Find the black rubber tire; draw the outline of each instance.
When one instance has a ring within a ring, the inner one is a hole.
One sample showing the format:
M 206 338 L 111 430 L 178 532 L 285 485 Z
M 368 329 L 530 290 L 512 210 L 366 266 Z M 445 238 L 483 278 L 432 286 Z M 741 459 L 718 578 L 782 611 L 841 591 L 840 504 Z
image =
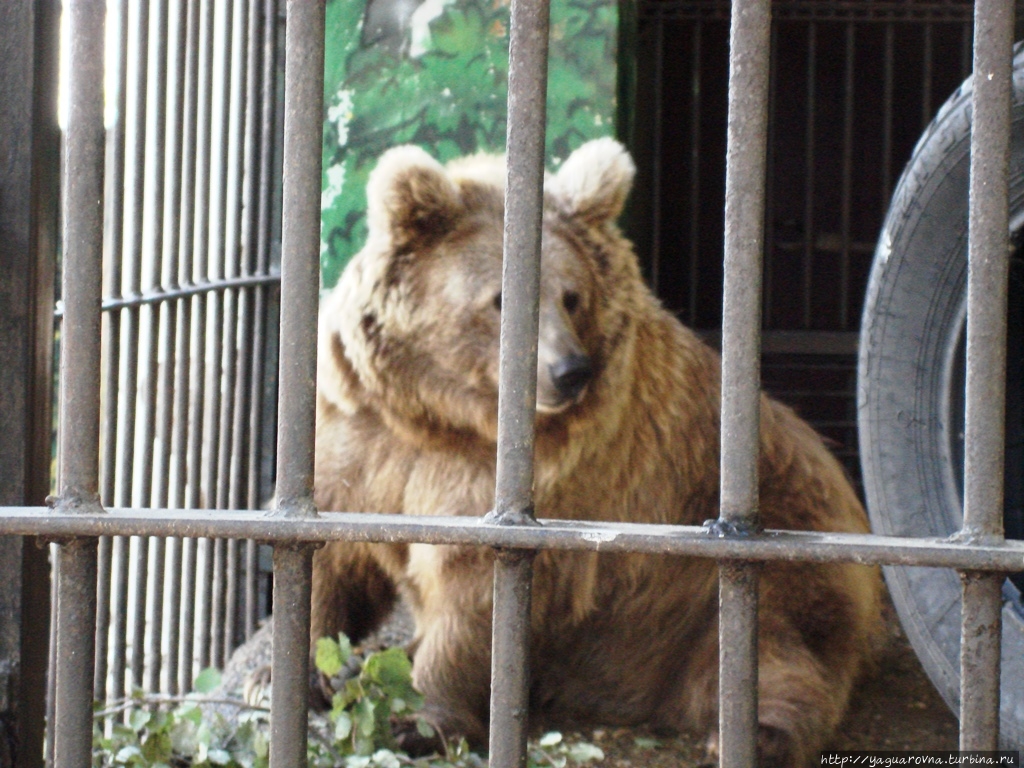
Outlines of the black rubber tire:
M 862 324 L 858 378 L 858 421 L 865 492 L 874 532 L 890 535 L 949 537 L 962 523 L 963 334 L 966 309 L 967 237 L 971 83 L 969 79 L 945 104 L 920 141 L 899 182 L 876 249 Z M 954 570 L 890 566 L 884 571 L 901 623 L 932 682 L 955 713 L 959 711 L 960 581 Z M 1022 271 L 1015 265 L 1012 270 L 1008 378 L 1007 535 L 1022 537 L 1020 509 L 1024 503 L 1024 463 L 1021 459 L 1024 340 L 1024 288 L 1015 289 Z M 1024 581 L 1018 577 L 1004 588 L 1002 672 L 1001 740 L 1009 749 L 1024 746 L 1024 618 L 1018 585 Z M 1013 144 L 1011 163 L 1011 230 L 1017 242 L 1024 227 L 1024 54 L 1018 44 L 1014 64 Z

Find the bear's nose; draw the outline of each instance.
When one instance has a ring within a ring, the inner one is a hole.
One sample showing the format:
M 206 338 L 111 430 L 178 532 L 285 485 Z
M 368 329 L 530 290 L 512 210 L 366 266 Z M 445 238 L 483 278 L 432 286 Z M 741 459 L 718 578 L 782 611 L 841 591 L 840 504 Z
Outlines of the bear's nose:
M 552 381 L 560 396 L 566 400 L 571 400 L 576 398 L 591 379 L 593 372 L 592 366 L 589 356 L 578 354 L 569 354 L 548 366 Z

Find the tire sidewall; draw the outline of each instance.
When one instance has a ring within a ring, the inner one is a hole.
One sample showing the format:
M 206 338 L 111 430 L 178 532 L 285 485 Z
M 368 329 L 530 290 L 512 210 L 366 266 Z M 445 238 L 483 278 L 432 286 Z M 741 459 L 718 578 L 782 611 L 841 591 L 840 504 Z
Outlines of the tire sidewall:
M 873 528 L 879 534 L 910 537 L 948 537 L 963 524 L 958 477 L 962 428 L 962 340 L 966 306 L 968 199 L 971 88 L 969 80 L 946 104 L 919 143 L 899 183 L 879 239 L 868 288 L 861 333 L 858 381 L 858 417 L 864 485 Z M 900 620 L 927 673 L 952 710 L 959 711 L 960 580 L 955 570 L 889 566 L 884 571 Z M 1007 745 L 1024 745 L 1024 624 L 1017 609 L 1004 605 L 1003 621 L 1001 737 Z M 1010 206 L 1012 222 L 1024 217 L 1024 56 L 1015 58 Z

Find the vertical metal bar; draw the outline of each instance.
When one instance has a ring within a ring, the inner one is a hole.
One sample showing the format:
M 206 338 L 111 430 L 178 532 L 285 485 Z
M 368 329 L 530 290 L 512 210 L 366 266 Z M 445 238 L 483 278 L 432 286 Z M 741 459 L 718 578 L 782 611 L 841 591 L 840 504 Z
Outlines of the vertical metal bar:
M 272 174 L 274 153 L 275 84 L 277 41 L 277 0 L 264 0 L 262 7 L 263 35 L 262 44 L 262 67 L 260 87 L 259 158 L 256 185 L 259 197 L 255 202 L 255 274 L 266 274 L 269 267 L 270 255 Z M 266 288 L 258 285 L 255 290 L 254 309 L 255 324 L 251 350 L 253 362 L 250 402 L 248 469 L 248 506 L 253 509 L 258 503 L 260 491 L 260 464 L 263 424 L 262 418 L 264 374 L 265 336 L 268 326 Z M 259 609 L 259 589 L 258 544 L 249 540 L 246 547 L 246 587 L 245 632 L 247 639 L 255 632 Z
M 126 142 L 123 281 L 122 290 L 130 296 L 141 292 L 141 271 L 143 240 L 143 201 L 145 190 L 146 103 L 148 43 L 148 4 L 128 3 L 128 35 L 129 85 L 126 96 Z M 139 502 L 138 496 L 133 494 L 136 436 L 140 318 L 141 312 L 137 306 L 122 310 L 121 359 L 119 391 L 118 467 L 115 495 L 117 505 L 129 506 Z M 124 585 L 124 591 L 115 592 L 115 616 L 121 614 L 124 618 L 123 628 L 131 621 L 131 663 L 132 685 L 142 685 L 142 651 L 138 630 L 145 627 L 138 615 L 144 608 L 145 585 L 143 579 L 148 559 L 148 548 L 142 547 L 137 537 L 133 537 L 132 544 L 123 548 L 128 555 L 121 561 L 118 585 Z M 115 636 L 115 671 L 125 662 L 116 657 L 127 652 L 128 637 Z M 115 680 L 115 696 L 120 692 Z
M 47 668 L 49 672 L 46 679 L 46 703 L 45 722 L 52 724 L 56 723 L 56 701 L 57 635 L 56 631 L 58 616 L 58 585 L 60 581 L 60 564 L 59 549 L 57 545 L 52 544 L 47 547 L 50 563 L 51 578 L 50 591 L 50 627 L 47 657 Z M 52 768 L 55 764 L 55 727 L 45 727 L 45 764 L 48 768 Z
M 214 539 L 209 541 L 208 551 L 212 559 L 212 577 L 210 610 L 208 614 L 209 620 L 208 628 L 204 632 L 204 637 L 208 640 L 210 647 L 209 664 L 215 667 L 222 667 L 224 660 L 224 650 L 222 645 L 225 603 L 226 562 L 225 539 Z
M 168 17 L 166 0 L 153 0 L 150 4 L 147 36 L 146 97 L 145 109 L 146 125 L 142 220 L 141 282 L 146 289 L 159 287 L 162 275 L 166 129 L 161 112 L 166 106 L 167 52 Z M 139 549 L 146 552 L 146 569 L 139 566 L 135 601 L 133 643 L 133 675 L 139 688 L 143 686 L 145 669 L 149 668 L 150 690 L 158 690 L 159 684 L 162 620 L 164 543 L 144 536 L 139 542 Z M 140 348 L 141 364 L 140 399 L 141 422 L 136 438 L 136 450 L 140 455 L 140 468 L 136 498 L 141 506 L 154 505 L 153 488 L 154 464 L 159 465 L 169 446 L 154 441 L 157 415 L 158 344 L 161 333 L 160 306 L 151 304 L 142 308 Z
M 224 272 L 227 277 L 236 277 L 241 274 L 241 240 L 245 129 L 245 101 L 248 85 L 246 66 L 248 55 L 248 19 L 245 0 L 235 0 L 230 29 L 230 81 L 227 104 L 225 207 L 224 216 Z M 224 296 L 222 367 L 223 395 L 220 414 L 218 470 L 219 481 L 218 508 L 236 507 L 232 502 L 233 489 L 237 486 L 235 467 L 236 448 L 240 448 L 240 437 L 235 435 L 236 426 L 241 427 L 239 391 L 244 390 L 245 362 L 239 359 L 241 322 L 240 318 L 244 309 L 240 291 L 226 290 Z M 224 576 L 222 608 L 214 628 L 219 654 L 216 665 L 221 666 L 232 649 L 237 603 L 237 541 L 222 542 Z
M 893 85 L 894 63 L 894 26 L 892 22 L 887 22 L 885 28 L 885 41 L 883 87 L 882 141 L 881 174 L 882 183 L 881 198 L 882 206 L 878 214 L 882 215 L 888 209 L 890 196 L 892 191 L 892 146 L 893 124 Z
M 761 294 L 770 48 L 770 0 L 735 0 L 731 14 L 726 185 L 723 326 L 721 462 L 721 528 L 726 532 L 759 527 L 757 462 L 759 457 Z M 720 566 L 719 678 L 720 682 L 719 732 L 721 765 L 725 768 L 754 765 L 757 727 L 757 583 L 756 564 L 733 563 Z
M 181 594 L 179 610 L 180 618 L 180 649 L 178 657 L 178 670 L 177 685 L 179 692 L 187 692 L 191 690 L 193 677 L 195 596 L 196 592 L 196 552 L 198 541 L 192 538 L 181 539 L 182 553 L 182 571 Z
M 500 335 L 499 391 L 495 509 L 491 516 L 498 524 L 535 524 L 532 493 L 534 457 L 538 311 L 540 275 L 549 25 L 548 1 L 512 0 L 508 103 L 506 207 L 504 226 L 502 291 L 504 296 Z M 533 552 L 502 552 L 495 563 L 492 644 L 490 735 L 490 764 L 495 768 L 524 765 L 527 731 L 532 562 Z
M 1005 405 L 1006 311 L 1009 254 L 1008 229 L 1008 189 L 1012 55 L 1014 8 L 1012 0 L 978 0 L 975 5 L 974 57 L 969 214 L 966 403 L 964 483 L 964 520 L 961 537 L 999 542 L 1003 537 Z M 998 746 L 1002 574 L 964 573 L 962 614 L 960 746 L 962 750 L 993 750 Z
M 211 0 L 200 0 L 197 70 L 195 166 L 193 206 L 194 224 L 191 232 L 193 247 L 190 280 L 199 282 L 208 279 L 210 213 L 211 91 L 215 3 Z M 188 508 L 201 508 L 209 494 L 203 460 L 206 419 L 206 377 L 207 296 L 201 293 L 193 297 L 191 308 L 189 436 L 187 468 Z M 183 618 L 183 639 L 182 668 L 179 673 L 187 689 L 191 689 L 193 660 L 196 655 L 194 643 L 199 640 L 198 659 L 201 668 L 209 664 L 208 634 L 203 634 L 204 620 L 209 603 L 208 596 L 209 579 L 198 575 L 200 560 L 205 567 L 207 560 L 199 557 L 208 545 L 204 542 L 196 541 L 186 549 L 186 563 L 191 570 L 186 572 L 186 581 L 183 585 L 183 600 L 188 603 Z M 197 594 L 197 581 L 202 591 Z
M 178 221 L 182 192 L 182 173 L 184 84 L 188 17 L 186 0 L 171 0 L 167 18 L 167 76 L 165 110 L 164 188 L 162 218 L 162 271 L 159 283 L 170 288 L 178 287 L 180 234 Z M 177 613 L 180 596 L 180 540 L 157 540 L 154 553 L 154 583 L 150 589 L 153 607 L 151 636 L 152 643 L 147 653 L 152 661 L 148 683 L 149 690 L 161 690 L 161 672 L 166 669 L 167 689 L 176 692 L 179 623 Z M 179 302 L 171 301 L 163 304 L 160 325 L 160 370 L 158 384 L 157 444 L 161 449 L 155 472 L 154 506 L 169 507 L 173 493 L 177 493 L 173 477 L 172 460 L 175 451 L 177 424 L 185 424 L 186 414 L 176 410 L 179 394 L 175 389 L 178 347 L 186 333 L 179 319 Z M 167 606 L 166 624 L 167 652 L 163 653 L 165 601 Z
M 319 251 L 325 15 L 324 4 L 290 0 L 287 5 L 285 79 L 284 174 L 282 252 L 282 303 L 277 472 L 278 488 L 276 514 L 291 517 L 315 516 L 313 485 L 316 338 L 319 283 Z M 273 649 L 274 693 L 271 706 L 271 766 L 282 768 L 306 764 L 312 549 L 306 545 L 292 548 L 279 545 L 274 550 L 274 636 Z
M 758 699 L 757 694 L 757 653 L 758 568 L 756 564 L 728 561 L 719 562 L 720 593 L 719 597 L 720 675 L 720 766 L 753 766 L 757 764 L 756 745 Z
M 807 329 L 811 328 L 812 318 L 811 296 L 812 292 L 815 233 L 814 224 L 815 180 L 816 102 L 817 38 L 817 23 L 812 21 L 808 26 L 807 75 L 804 166 L 803 257 L 803 264 L 801 294 L 803 310 L 802 319 L 802 328 Z
M 702 54 L 703 24 L 699 19 L 694 22 L 693 37 L 693 50 L 691 60 L 692 73 L 691 79 L 690 142 L 690 194 L 689 207 L 690 229 L 689 268 L 689 287 L 688 306 L 690 323 L 696 325 L 699 320 L 700 258 L 700 222 L 701 128 L 703 92 L 702 87 Z M 659 133 L 659 142 L 656 146 L 656 163 L 660 164 L 661 139 Z M 664 24 L 664 19 L 659 19 L 660 24 Z M 662 92 L 659 88 L 659 100 Z
M 1002 618 L 1002 586 L 1005 579 L 1004 575 L 968 571 L 961 573 L 963 611 L 962 616 L 960 724 L 960 750 L 998 750 L 1000 686 L 1000 665 Z
M 127 0 L 108 5 L 107 25 L 116 25 L 110 37 L 116 37 L 116 57 L 109 52 L 105 54 L 106 66 L 113 70 L 112 89 L 106 96 L 114 112 L 113 121 L 106 132 L 103 242 L 104 254 L 104 295 L 117 296 L 121 294 L 121 271 L 122 255 L 127 56 Z M 101 423 L 101 503 L 108 505 L 114 504 L 117 453 L 116 446 L 118 423 L 118 373 L 120 365 L 120 312 L 106 312 L 103 321 L 101 343 L 104 387 Z M 103 537 L 99 546 L 96 646 L 94 680 L 96 699 L 105 700 L 108 674 L 108 644 L 111 622 L 113 543 L 110 537 Z
M 855 26 L 852 21 L 846 23 L 843 110 L 843 133 L 841 179 L 841 242 L 840 269 L 838 292 L 838 328 L 843 331 L 848 330 L 849 318 L 849 281 L 851 246 L 851 223 L 853 156 L 853 133 L 855 98 Z
M 198 0 L 185 0 L 187 4 L 183 45 L 183 93 L 181 98 L 182 134 L 179 179 L 180 199 L 169 214 L 178 220 L 177 245 L 178 250 L 177 273 L 172 278 L 176 286 L 191 281 L 194 243 L 194 211 L 197 110 L 200 7 Z M 171 505 L 185 508 L 188 477 L 191 416 L 190 400 L 192 300 L 184 299 L 177 302 L 175 335 L 174 410 L 174 427 L 171 442 L 174 462 L 171 474 Z M 183 676 L 181 671 L 183 657 L 192 658 L 192 627 L 184 608 L 186 602 L 191 603 L 194 592 L 194 580 L 191 592 L 187 589 L 192 573 L 191 564 L 185 555 L 195 542 L 178 539 L 171 546 L 168 567 L 172 575 L 168 597 L 169 607 L 167 669 L 168 688 L 171 693 L 187 691 L 191 672 L 191 662 Z M 174 199 L 169 197 L 165 202 L 169 207 Z
M 228 167 L 228 131 L 226 109 L 230 84 L 229 60 L 231 46 L 232 7 L 230 2 L 215 2 L 214 18 L 210 121 L 208 258 L 206 278 L 215 282 L 224 278 L 227 258 L 225 251 L 225 203 Z M 223 293 L 211 292 L 207 299 L 207 355 L 204 451 L 204 486 L 208 505 L 217 509 L 221 500 L 219 468 L 221 433 L 221 412 L 223 373 L 223 320 L 226 315 Z M 215 616 L 220 600 L 219 590 L 213 584 L 211 616 Z M 203 635 L 211 645 L 211 658 L 216 655 L 217 643 L 208 632 Z
M 111 563 L 112 575 L 111 598 L 111 639 L 112 637 L 110 670 L 111 682 L 109 694 L 114 699 L 124 698 L 126 691 L 125 671 L 126 667 L 126 654 L 127 586 L 129 539 L 123 536 L 113 537 Z
M 657 14 L 654 20 L 655 29 L 653 87 L 653 123 L 651 131 L 651 139 L 653 147 L 651 170 L 651 188 L 650 192 L 652 228 L 651 239 L 651 250 L 652 256 L 650 277 L 652 290 L 659 291 L 662 254 L 661 249 L 661 207 L 662 181 L 661 177 L 663 102 L 664 68 L 664 29 L 665 21 L 662 14 Z
M 99 496 L 100 354 L 103 234 L 104 142 L 102 94 L 105 2 L 101 0 L 79 0 L 69 6 L 70 45 L 68 49 L 69 95 L 68 127 L 64 140 L 62 192 L 64 260 L 62 294 L 65 306 L 62 329 L 58 492 L 57 507 L 60 511 L 100 512 Z M 92 709 L 96 608 L 96 539 L 76 540 L 60 547 L 56 621 L 55 764 L 58 768 L 79 768 L 91 763 L 92 739 Z
M 932 86 L 934 63 L 933 27 L 931 23 L 925 23 L 923 33 L 922 69 L 921 92 L 922 101 L 921 110 L 921 126 L 924 131 L 931 121 L 933 113 L 932 106 Z
M 766 175 L 765 244 L 763 250 L 763 288 L 762 292 L 763 324 L 766 328 L 772 328 L 772 302 L 774 278 L 775 210 L 775 179 L 774 175 L 775 165 L 775 138 L 777 75 L 775 63 L 779 44 L 778 28 L 774 23 L 771 27 L 770 51 L 769 95 L 768 100 L 769 107 L 766 158 Z

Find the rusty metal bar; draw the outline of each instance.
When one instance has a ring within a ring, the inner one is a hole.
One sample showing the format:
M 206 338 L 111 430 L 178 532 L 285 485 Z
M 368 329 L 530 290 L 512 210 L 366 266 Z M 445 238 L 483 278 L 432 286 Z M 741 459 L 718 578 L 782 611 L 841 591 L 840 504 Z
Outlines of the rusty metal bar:
M 64 250 L 62 288 L 66 309 L 62 330 L 58 494 L 54 511 L 62 513 L 99 513 L 100 360 L 103 232 L 104 138 L 102 94 L 105 2 L 101 0 L 79 0 L 68 7 L 71 37 L 68 49 L 69 95 L 68 127 L 64 138 L 62 180 L 63 238 Z M 58 768 L 77 768 L 91 764 L 92 706 L 96 617 L 97 540 L 75 540 L 60 547 L 57 598 L 55 673 L 54 765 Z
M 261 109 L 259 120 L 258 175 L 255 182 L 258 195 L 254 202 L 255 212 L 255 274 L 266 274 L 269 267 L 272 212 L 271 207 L 274 148 L 274 122 L 276 102 L 275 76 L 277 57 L 277 0 L 264 0 L 262 8 L 263 36 L 262 40 Z M 262 410 L 264 404 L 265 348 L 266 331 L 269 326 L 267 292 L 262 285 L 255 289 L 253 312 L 256 319 L 252 341 L 253 370 L 251 378 L 248 463 L 248 508 L 259 506 Z M 259 611 L 258 562 L 258 547 L 253 540 L 246 544 L 246 575 L 245 634 L 248 639 L 255 631 Z
M 494 566 L 494 596 L 492 646 L 492 679 L 490 703 L 491 719 L 489 753 L 491 766 L 520 766 L 524 764 L 529 714 L 528 690 L 530 670 L 530 608 L 532 604 L 532 571 L 535 552 L 520 550 L 498 550 Z
M 959 537 L 997 543 L 1003 541 L 1006 339 L 1009 250 L 1008 178 L 1009 174 L 1011 89 L 1014 6 L 1012 0 L 979 0 L 975 4 L 974 58 L 968 240 L 964 489 L 964 523 Z M 998 748 L 1002 575 L 964 572 L 962 597 L 960 747 L 964 750 Z
M 943 538 L 914 538 L 859 534 L 770 531 L 738 537 L 713 537 L 703 527 L 648 524 L 574 522 L 565 520 L 542 520 L 543 526 L 510 526 L 461 517 L 415 517 L 361 513 L 322 512 L 315 518 L 274 517 L 261 510 L 108 509 L 102 514 L 47 513 L 42 507 L 0 507 L 0 535 L 34 536 L 53 539 L 117 534 L 258 539 L 262 541 L 297 541 L 418 542 L 441 545 L 474 545 L 514 549 L 544 549 L 642 553 L 747 560 L 805 560 L 809 562 L 851 562 L 873 565 L 902 565 L 1010 572 L 1024 571 L 1024 542 L 1009 539 L 996 543 L 951 541 Z M 581 510 L 577 516 L 584 520 L 587 511 Z
M 850 283 L 851 229 L 854 156 L 853 156 L 855 111 L 855 36 L 856 28 L 854 22 L 847 22 L 845 30 L 843 113 L 843 129 L 842 146 L 840 223 L 841 231 L 841 249 L 839 270 L 838 301 L 838 327 L 843 330 L 848 330 L 850 315 L 849 299 Z M 852 330 L 857 330 L 856 324 Z
M 885 37 L 883 87 L 882 137 L 881 150 L 881 177 L 882 185 L 880 198 L 882 203 L 879 215 L 883 215 L 888 208 L 892 189 L 892 157 L 893 135 L 893 106 L 894 46 L 894 26 L 891 22 L 885 25 Z
M 735 0 L 731 14 L 726 179 L 723 321 L 721 464 L 721 510 L 716 532 L 725 536 L 759 529 L 757 464 L 759 459 L 761 298 L 770 68 L 771 18 L 770 0 Z M 720 598 L 719 655 L 719 712 L 720 766 L 728 768 L 752 765 L 757 731 L 757 565 L 738 563 L 719 569 Z
M 750 694 L 757 691 L 757 646 L 758 574 L 757 565 L 742 561 L 724 561 L 719 563 L 720 592 L 719 599 L 720 708 L 719 713 L 720 765 L 753 766 L 757 764 L 756 742 L 758 697 Z
M 654 66 L 652 76 L 653 103 L 652 107 L 651 140 L 653 149 L 651 164 L 650 194 L 651 204 L 651 265 L 649 277 L 651 289 L 657 292 L 660 286 L 660 268 L 663 258 L 661 251 L 661 232 L 662 156 L 663 148 L 662 123 L 664 115 L 663 104 L 664 66 L 665 49 L 664 42 L 664 22 L 657 18 L 654 22 Z M 691 125 L 697 109 L 691 108 Z
M 190 282 L 193 274 L 194 224 L 194 200 L 196 180 L 196 145 L 200 11 L 198 0 L 186 0 L 183 39 L 183 58 L 179 60 L 183 77 L 180 107 L 182 126 L 180 169 L 169 163 L 179 178 L 180 197 L 169 213 L 179 221 L 177 235 L 177 273 L 170 275 L 169 289 Z M 192 639 L 191 607 L 186 614 L 185 604 L 191 605 L 194 592 L 194 569 L 190 554 L 195 542 L 178 539 L 171 544 L 167 567 L 175 576 L 171 579 L 168 597 L 169 607 L 167 665 L 168 690 L 172 693 L 187 692 L 191 674 Z M 189 461 L 190 401 L 192 302 L 184 297 L 176 301 L 174 396 L 174 426 L 171 441 L 174 462 L 170 480 L 170 497 L 174 506 L 185 506 Z M 170 206 L 175 200 L 170 196 L 165 202 Z
M 961 573 L 962 593 L 961 692 L 960 701 L 960 750 L 997 750 L 999 742 L 1000 662 L 1002 622 L 1002 589 L 1005 575 L 966 571 Z
M 121 0 L 108 8 L 107 24 L 116 24 L 117 56 L 107 54 L 106 63 L 113 71 L 112 90 L 105 95 L 114 111 L 113 122 L 106 131 L 103 244 L 104 256 L 104 289 L 102 295 L 120 295 L 122 280 L 123 210 L 127 58 L 127 0 Z M 105 313 L 102 321 L 101 344 L 104 388 L 101 421 L 101 503 L 108 505 L 115 503 L 116 447 L 118 424 L 118 388 L 112 384 L 117 381 L 120 364 L 120 313 Z M 98 605 L 94 678 L 95 698 L 105 700 L 107 693 L 108 663 L 108 643 L 112 621 L 111 609 L 114 542 L 108 540 L 99 542 L 97 600 Z
M 700 148 L 703 99 L 702 75 L 703 23 L 697 20 L 692 31 L 691 86 L 690 134 L 689 217 L 690 229 L 688 310 L 690 323 L 695 326 L 699 322 L 700 270 L 700 239 L 698 235 L 700 228 L 701 153 Z M 655 163 L 660 169 L 661 159 L 661 124 L 664 115 L 658 112 L 658 142 L 655 146 Z M 661 248 L 661 239 L 659 233 L 658 248 L 653 251 L 658 262 L 666 257 Z M 656 208 L 658 212 L 658 233 L 661 228 L 661 204 L 659 199 Z M 660 109 L 662 96 L 660 85 L 657 92 L 658 105 Z M 663 28 L 665 21 L 659 20 L 659 29 Z M 663 46 L 659 55 L 664 56 Z
M 150 4 L 147 35 L 146 93 L 145 106 L 146 135 L 144 150 L 140 280 L 146 288 L 160 285 L 163 271 L 164 205 L 165 186 L 168 182 L 165 172 L 167 72 L 168 68 L 168 9 L 166 0 L 154 0 Z M 163 614 L 164 542 L 144 537 L 138 541 L 139 552 L 145 555 L 136 562 L 136 583 L 132 664 L 134 684 L 138 687 L 148 686 L 151 691 L 159 690 Z M 135 495 L 141 504 L 157 506 L 167 502 L 158 500 L 153 495 L 154 465 L 161 466 L 169 449 L 168 443 L 156 441 L 158 380 L 160 375 L 158 348 L 167 318 L 161 324 L 161 306 L 151 305 L 140 310 L 140 355 L 142 359 L 140 384 L 141 416 L 135 447 L 139 451 L 140 468 Z
M 252 275 L 255 267 L 257 212 L 260 179 L 258 162 L 260 75 L 262 33 L 260 2 L 249 2 L 248 10 L 246 45 L 244 115 L 242 146 L 241 216 L 239 224 L 240 275 Z M 252 397 L 256 359 L 262 352 L 254 343 L 255 327 L 262 327 L 262 318 L 254 315 L 256 289 L 239 291 L 238 372 L 235 383 L 235 407 L 233 416 L 229 502 L 231 508 L 252 508 L 258 505 L 258 500 L 248 485 L 251 438 L 247 430 L 256 415 Z M 225 627 L 225 644 L 229 649 L 233 647 L 240 633 L 247 640 L 256 628 L 256 582 L 249 577 L 256 573 L 250 564 L 250 552 L 255 555 L 255 543 L 229 543 L 229 562 L 228 623 Z M 239 554 L 245 552 L 244 572 L 238 573 L 243 566 Z M 253 429 L 258 429 L 258 419 Z
M 806 109 L 804 158 L 803 241 L 802 281 L 800 294 L 802 298 L 802 328 L 809 329 L 812 323 L 812 308 L 811 303 L 814 263 L 815 221 L 815 148 L 816 134 L 817 34 L 818 24 L 812 21 L 807 26 L 808 39 L 805 111 Z
M 281 348 L 279 374 L 277 477 L 276 517 L 283 520 L 309 520 L 317 517 L 312 495 L 314 454 L 316 338 L 319 283 L 319 234 L 322 148 L 325 11 L 323 3 L 288 0 L 285 49 L 285 90 Z M 280 768 L 306 764 L 312 549 L 306 546 L 278 545 L 274 553 L 274 631 L 273 652 L 274 694 L 271 705 L 271 767 Z
M 533 477 L 541 247 L 549 23 L 548 1 L 512 0 L 508 103 L 507 160 L 503 261 L 495 509 L 487 518 L 503 526 L 535 526 L 533 503 Z M 525 764 L 529 683 L 528 649 L 530 644 L 531 589 L 533 552 L 500 552 L 495 565 L 493 614 L 489 756 L 493 768 L 509 768 Z
M 183 136 L 186 129 L 183 121 L 188 27 L 188 7 L 185 0 L 172 0 L 169 4 L 166 23 L 167 48 L 164 123 L 163 195 L 161 201 L 161 269 L 157 283 L 160 287 L 177 285 L 180 267 L 180 228 L 178 224 L 183 186 L 182 171 Z M 147 683 L 148 690 L 160 690 L 163 674 L 166 669 L 167 689 L 177 693 L 177 663 L 179 622 L 177 612 L 180 596 L 180 540 L 154 539 L 150 587 L 149 640 L 147 655 L 150 661 Z M 178 366 L 177 355 L 186 331 L 179 321 L 179 303 L 170 299 L 160 305 L 160 359 L 157 384 L 157 408 L 156 441 L 159 451 L 154 477 L 153 506 L 166 506 L 177 490 L 174 486 L 178 468 L 171 465 L 174 451 L 178 426 L 186 423 L 186 415 L 179 408 L 179 393 L 175 389 Z M 167 607 L 167 652 L 163 648 L 165 589 Z

